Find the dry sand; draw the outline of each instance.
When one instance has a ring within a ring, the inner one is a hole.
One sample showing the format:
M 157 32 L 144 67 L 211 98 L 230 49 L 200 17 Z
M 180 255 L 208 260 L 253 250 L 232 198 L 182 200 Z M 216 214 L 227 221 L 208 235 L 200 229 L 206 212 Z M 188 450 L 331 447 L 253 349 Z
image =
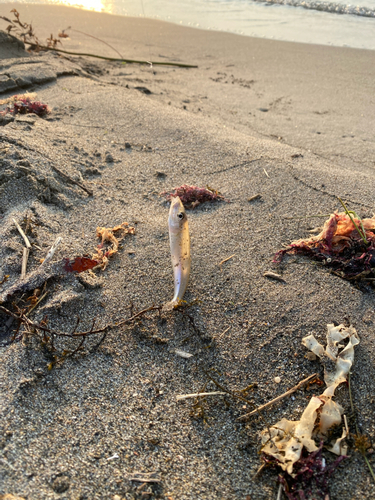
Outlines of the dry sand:
M 227 396 L 205 401 L 206 422 L 194 417 L 191 400 L 176 403 L 176 395 L 217 389 L 203 371 L 207 370 L 234 392 L 256 382 L 258 387 L 249 396 L 255 405 L 263 404 L 322 367 L 307 359 L 300 339 L 312 332 L 324 340 L 326 324 L 350 318 L 360 337 L 352 378 L 359 427 L 374 442 L 374 289 L 357 288 L 304 258 L 288 258 L 280 270 L 286 283 L 264 279 L 276 251 L 291 240 L 304 236 L 325 219 L 302 219 L 303 215 L 328 214 L 340 207 L 335 196 L 342 196 L 362 217 L 374 213 L 374 52 L 284 43 L 189 29 L 154 21 L 116 17 L 57 7 L 21 6 L 21 19 L 32 19 L 41 38 L 69 25 L 105 39 L 126 57 L 198 63 L 199 69 L 133 66 L 84 58 L 63 58 L 50 54 L 34 58 L 2 59 L 0 79 L 4 96 L 31 89 L 53 109 L 47 118 L 22 117 L 1 127 L 0 215 L 1 219 L 0 278 L 10 275 L 0 294 L 20 278 L 23 242 L 12 221 L 30 214 L 35 222 L 28 271 L 35 270 L 57 236 L 64 238 L 54 260 L 92 253 L 97 244 L 96 226 L 111 227 L 126 221 L 136 228 L 135 236 L 128 235 L 105 271 L 96 271 L 96 277 L 71 275 L 48 280 L 48 295 L 31 316 L 36 322 L 47 316 L 50 327 L 71 332 L 79 315 L 82 329 L 89 328 L 94 317 L 101 325 L 129 316 L 131 303 L 134 311 L 171 300 L 173 289 L 167 226 L 168 206 L 157 193 L 185 183 L 218 188 L 232 203 L 205 204 L 188 213 L 192 247 L 192 274 L 185 300 L 198 302 L 187 309 L 166 314 L 150 313 L 135 324 L 112 330 L 98 349 L 92 350 L 98 338 L 89 339 L 81 353 L 47 370 L 52 355 L 37 335 L 1 348 L 0 491 L 30 499 L 115 499 L 120 498 L 211 499 L 274 499 L 277 495 L 276 472 L 267 470 L 254 479 L 259 464 L 259 431 L 283 417 L 297 419 L 313 392 L 300 391 L 244 425 L 235 420 L 252 407 Z M 332 500 L 375 498 L 375 487 L 360 455 L 353 450 L 329 481 Z M 106 46 L 73 32 L 71 41 L 63 43 L 68 50 L 115 55 Z M 161 482 L 143 486 L 129 479 L 137 472 L 156 473 Z M 94 191 L 93 197 L 66 181 L 53 170 L 54 165 Z M 347 387 L 338 391 L 338 399 L 350 417 Z M 10 339 L 7 316 L 1 316 L 2 342 Z M 176 348 L 195 355 L 187 360 L 175 355 Z M 0 15 L 8 15 L 9 5 L 0 5 Z M 219 268 L 218 263 L 234 253 L 234 257 Z M 261 193 L 262 198 L 249 203 L 249 197 Z M 135 87 L 145 87 L 153 93 L 145 94 Z

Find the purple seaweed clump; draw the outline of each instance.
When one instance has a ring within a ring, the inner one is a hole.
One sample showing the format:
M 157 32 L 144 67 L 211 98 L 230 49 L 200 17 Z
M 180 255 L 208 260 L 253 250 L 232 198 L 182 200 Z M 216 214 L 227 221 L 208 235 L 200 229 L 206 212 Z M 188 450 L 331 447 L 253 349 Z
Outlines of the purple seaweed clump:
M 218 191 L 208 187 L 204 188 L 201 188 L 197 186 L 190 186 L 185 184 L 179 187 L 174 188 L 174 191 L 170 192 L 165 191 L 159 194 L 164 197 L 169 201 L 174 197 L 179 197 L 186 208 L 192 209 L 200 204 L 211 201 L 210 202 L 218 200 L 229 202 L 229 200 L 225 199 Z

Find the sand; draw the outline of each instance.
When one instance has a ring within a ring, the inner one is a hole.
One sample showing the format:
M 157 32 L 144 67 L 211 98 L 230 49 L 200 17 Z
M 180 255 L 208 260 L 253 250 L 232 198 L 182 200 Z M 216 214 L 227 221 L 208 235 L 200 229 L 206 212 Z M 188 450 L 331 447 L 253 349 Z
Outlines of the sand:
M 236 418 L 282 393 L 313 372 L 324 373 L 318 361 L 308 361 L 301 339 L 312 332 L 323 342 L 327 323 L 350 320 L 361 336 L 351 377 L 359 427 L 374 442 L 374 293 L 371 287 L 356 287 L 303 257 L 288 257 L 280 269 L 272 267 L 273 254 L 289 241 L 305 236 L 325 219 L 301 218 L 339 210 L 338 195 L 363 217 L 374 215 L 374 52 L 286 43 L 190 29 L 155 21 L 117 17 L 64 8 L 28 5 L 18 8 L 24 20 L 32 19 L 41 39 L 69 25 L 104 39 L 128 58 L 198 64 L 198 69 L 132 65 L 53 55 L 1 60 L 2 97 L 30 90 L 53 109 L 48 118 L 25 116 L 1 125 L 0 211 L 1 222 L 0 277 L 10 276 L 0 287 L 1 295 L 20 278 L 23 242 L 13 223 L 31 215 L 33 228 L 28 273 L 35 270 L 57 236 L 63 240 L 53 260 L 92 254 L 98 243 L 96 226 L 112 227 L 125 221 L 136 228 L 136 235 L 127 235 L 105 271 L 50 278 L 47 284 L 48 295 L 30 316 L 36 322 L 48 317 L 48 326 L 71 333 L 79 315 L 81 329 L 90 329 L 94 317 L 100 325 L 117 321 L 153 304 L 163 304 L 172 298 L 173 286 L 167 227 L 168 205 L 158 193 L 185 183 L 218 188 L 231 203 L 205 204 L 188 213 L 191 237 L 192 273 L 185 299 L 191 307 L 167 313 L 150 312 L 132 325 L 113 328 L 97 349 L 98 336 L 88 338 L 81 352 L 47 369 L 55 355 L 36 333 L 1 347 L 1 420 L 0 491 L 30 499 L 274 499 L 277 495 L 276 472 L 268 469 L 255 478 L 259 465 L 259 431 L 283 418 L 298 419 L 314 391 L 300 391 L 244 424 Z M 331 499 L 373 498 L 375 486 L 361 456 L 352 450 L 330 480 Z M 256 383 L 248 404 L 226 395 L 204 401 L 204 421 L 190 400 L 176 402 L 176 395 L 218 389 L 206 375 L 206 371 L 232 392 Z M 63 43 L 67 50 L 117 55 L 102 43 L 72 32 L 72 40 Z M 336 396 L 345 409 L 353 432 L 354 428 L 346 386 Z M 138 472 L 155 474 L 159 482 L 144 484 L 130 480 Z M 58 174 L 55 166 L 93 191 L 93 197 Z M 10 340 L 9 318 L 1 315 L 2 344 Z M 282 274 L 285 284 L 262 276 L 270 269 Z M 55 340 L 58 353 L 73 343 Z M 194 355 L 186 360 L 175 354 L 176 348 Z M 7 5 L 2 4 L 0 15 L 9 15 Z M 221 268 L 217 264 L 234 254 Z M 247 201 L 258 193 L 261 199 Z M 328 463 L 334 457 L 325 451 Z

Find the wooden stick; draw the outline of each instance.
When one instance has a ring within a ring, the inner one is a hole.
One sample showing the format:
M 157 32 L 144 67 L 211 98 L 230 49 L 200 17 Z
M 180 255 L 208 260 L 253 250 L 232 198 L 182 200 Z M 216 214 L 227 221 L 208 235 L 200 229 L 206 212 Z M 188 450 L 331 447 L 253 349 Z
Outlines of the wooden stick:
M 238 421 L 246 420 L 249 417 L 261 411 L 279 401 L 289 395 L 290 395 L 296 391 L 307 382 L 317 376 L 317 373 L 314 373 L 300 382 L 295 386 L 283 394 L 279 396 L 265 404 L 260 406 L 254 410 L 242 416 L 237 418 L 237 422 Z
M 222 395 L 226 395 L 227 393 L 219 391 L 215 391 L 213 392 L 208 392 L 196 393 L 192 394 L 180 395 L 176 396 L 176 400 L 178 401 L 191 398 L 202 397 L 211 396 Z
M 233 258 L 236 254 L 234 254 L 229 257 L 221 261 L 218 265 L 221 269 L 222 264 L 228 261 Z
M 30 249 L 25 247 L 23 247 L 23 256 L 22 261 L 21 278 L 22 280 L 25 279 L 26 275 L 26 271 L 28 259 L 30 251 Z
M 77 181 L 76 181 L 69 176 L 53 165 L 52 164 L 52 169 L 54 170 L 60 175 L 66 179 L 70 182 L 76 185 L 86 192 L 88 194 L 91 196 L 93 196 L 93 191 L 87 188 L 83 185 Z

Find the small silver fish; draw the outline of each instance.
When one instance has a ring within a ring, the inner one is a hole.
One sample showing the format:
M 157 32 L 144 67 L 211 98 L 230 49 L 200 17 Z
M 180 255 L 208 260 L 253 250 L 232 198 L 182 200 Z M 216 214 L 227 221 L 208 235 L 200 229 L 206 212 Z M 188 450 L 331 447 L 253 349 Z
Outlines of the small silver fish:
M 178 305 L 183 297 L 186 290 L 189 278 L 191 265 L 190 246 L 190 240 L 188 223 L 184 207 L 179 197 L 174 197 L 172 200 L 168 219 L 170 242 L 171 255 L 174 277 L 174 295 L 172 301 L 166 305 L 168 309 L 172 309 Z

